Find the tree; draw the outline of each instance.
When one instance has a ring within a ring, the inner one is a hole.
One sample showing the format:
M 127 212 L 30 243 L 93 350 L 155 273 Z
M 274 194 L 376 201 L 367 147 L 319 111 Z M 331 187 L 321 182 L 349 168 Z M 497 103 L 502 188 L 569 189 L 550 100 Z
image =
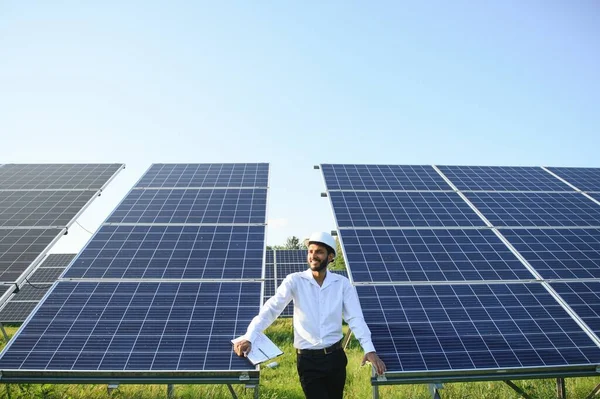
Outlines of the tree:
M 288 237 L 284 246 L 283 249 L 293 250 L 296 249 L 306 249 L 305 243 L 301 242 L 299 238 L 295 236 L 290 236 L 292 237 Z
M 332 265 L 331 264 L 331 269 L 334 270 L 346 270 L 345 260 L 344 259 L 342 250 L 339 239 L 336 239 L 336 256 Z

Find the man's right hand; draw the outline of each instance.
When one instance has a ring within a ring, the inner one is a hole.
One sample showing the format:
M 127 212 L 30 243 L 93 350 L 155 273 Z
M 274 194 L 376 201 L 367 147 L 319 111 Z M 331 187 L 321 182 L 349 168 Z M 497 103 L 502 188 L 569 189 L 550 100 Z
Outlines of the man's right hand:
M 250 352 L 251 348 L 251 342 L 246 340 L 242 340 L 237 342 L 234 344 L 234 351 L 238 356 L 242 357 L 246 357 L 249 352 Z

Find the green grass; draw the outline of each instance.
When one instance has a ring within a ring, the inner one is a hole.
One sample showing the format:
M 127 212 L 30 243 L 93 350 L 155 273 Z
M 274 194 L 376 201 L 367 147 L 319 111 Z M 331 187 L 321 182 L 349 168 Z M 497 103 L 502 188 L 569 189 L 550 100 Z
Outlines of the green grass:
M 37 398 L 54 399 L 81 399 L 120 398 L 151 399 L 166 398 L 166 385 L 122 385 L 116 390 L 108 394 L 106 385 L 62 385 L 40 384 L 9 384 L 0 388 L 0 398 L 21 399 Z M 284 355 L 276 359 L 280 366 L 272 370 L 265 367 L 261 368 L 260 399 L 304 399 L 297 375 L 291 319 L 279 319 L 266 331 L 271 339 L 284 351 Z M 459 383 L 445 384 L 441 392 L 443 399 L 491 399 L 520 398 L 518 394 L 502 382 L 479 382 L 475 383 Z M 357 341 L 353 338 L 347 351 L 349 362 L 347 368 L 347 379 L 344 398 L 349 399 L 363 399 L 372 397 L 369 368 L 360 366 L 363 354 Z M 230 399 L 231 395 L 225 385 L 175 385 L 175 397 L 185 399 L 197 398 L 218 399 Z M 431 397 L 426 385 L 397 385 L 379 387 L 380 399 L 398 398 L 425 399 Z M 530 395 L 536 398 L 556 398 L 555 380 L 525 380 L 514 382 Z M 585 398 L 600 381 L 600 377 L 592 378 L 566 378 L 567 398 Z M 237 384 L 234 388 L 240 399 L 253 398 L 253 390 Z M 12 336 L 18 327 L 6 327 L 8 333 Z M 2 347 L 6 344 L 2 341 Z

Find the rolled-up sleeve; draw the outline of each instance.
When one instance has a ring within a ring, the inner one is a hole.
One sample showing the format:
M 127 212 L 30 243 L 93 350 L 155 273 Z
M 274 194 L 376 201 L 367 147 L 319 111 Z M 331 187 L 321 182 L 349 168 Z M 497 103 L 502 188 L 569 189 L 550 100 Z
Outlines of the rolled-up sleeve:
M 258 315 L 253 318 L 247 329 L 245 336 L 248 341 L 253 342 L 259 332 L 263 332 L 267 328 L 273 323 L 293 298 L 293 285 L 290 276 L 287 276 L 277 289 L 275 295 L 270 298 L 261 308 Z
M 371 340 L 371 333 L 365 321 L 355 287 L 354 287 L 346 280 L 344 287 L 343 312 L 343 318 L 348 324 L 352 332 L 358 340 L 365 353 L 374 352 L 375 348 Z

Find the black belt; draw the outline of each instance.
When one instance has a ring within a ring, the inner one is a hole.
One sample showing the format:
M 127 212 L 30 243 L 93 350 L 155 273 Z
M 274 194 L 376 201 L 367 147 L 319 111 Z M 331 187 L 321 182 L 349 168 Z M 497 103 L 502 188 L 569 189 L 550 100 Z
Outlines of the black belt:
M 314 356 L 322 356 L 330 354 L 334 352 L 342 349 L 342 343 L 343 339 L 341 339 L 341 340 L 337 342 L 329 347 L 321 349 L 296 349 L 297 354 L 303 355 Z

